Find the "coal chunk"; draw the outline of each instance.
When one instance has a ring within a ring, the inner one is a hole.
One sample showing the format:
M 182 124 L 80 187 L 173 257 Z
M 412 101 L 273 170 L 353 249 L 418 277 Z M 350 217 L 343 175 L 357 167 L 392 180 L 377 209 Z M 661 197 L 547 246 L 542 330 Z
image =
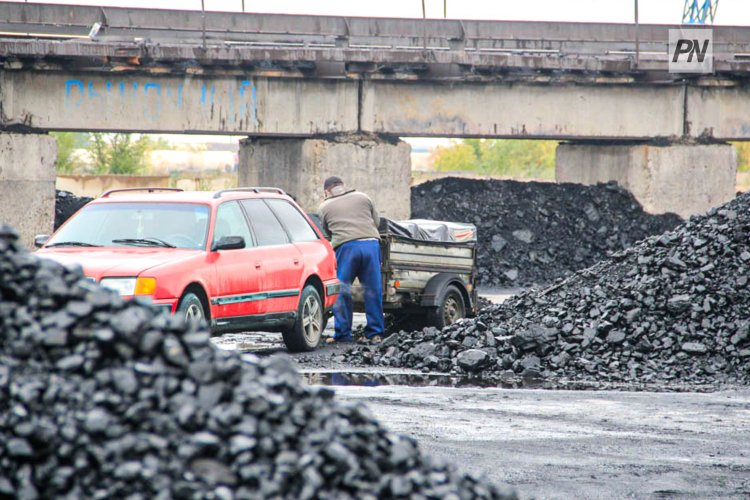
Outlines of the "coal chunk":
M 615 330 L 611 330 L 606 337 L 606 341 L 612 344 L 621 344 L 625 340 L 626 336 L 625 331 Z
M 480 370 L 488 361 L 488 356 L 486 352 L 476 349 L 469 349 L 458 354 L 457 361 L 460 366 L 466 370 L 471 372 Z
M 685 352 L 691 354 L 704 354 L 709 351 L 705 344 L 697 342 L 689 342 L 682 344 L 681 349 Z

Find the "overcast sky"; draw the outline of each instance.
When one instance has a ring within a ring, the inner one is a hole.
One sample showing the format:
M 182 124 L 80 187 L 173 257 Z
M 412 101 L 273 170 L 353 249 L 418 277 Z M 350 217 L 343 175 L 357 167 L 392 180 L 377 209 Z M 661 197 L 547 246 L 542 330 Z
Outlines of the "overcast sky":
M 635 0 L 446 0 L 448 18 L 474 19 L 591 22 L 633 22 Z M 325 15 L 391 17 L 422 17 L 422 0 L 244 0 L 245 10 L 251 12 Z M 681 22 L 684 0 L 639 0 L 639 20 L 644 23 L 676 24 Z M 37 3 L 51 3 L 201 10 L 201 0 L 46 0 Z M 730 25 L 750 25 L 750 0 L 721 0 L 719 4 L 715 24 Z M 206 10 L 241 11 L 243 0 L 204 0 Z M 443 18 L 443 0 L 424 0 L 428 17 Z

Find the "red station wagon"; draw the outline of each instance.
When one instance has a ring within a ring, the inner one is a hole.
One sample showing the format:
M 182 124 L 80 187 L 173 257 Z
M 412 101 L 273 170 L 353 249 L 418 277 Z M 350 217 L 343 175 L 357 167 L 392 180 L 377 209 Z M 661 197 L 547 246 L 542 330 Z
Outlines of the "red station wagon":
M 148 295 L 155 306 L 194 321 L 205 319 L 214 333 L 254 330 L 282 332 L 287 347 L 292 351 L 312 350 L 316 347 L 340 289 L 336 274 L 335 255 L 330 244 L 292 199 L 277 188 L 241 188 L 210 192 L 184 192 L 177 188 L 112 189 L 82 208 L 48 239 L 44 236 L 37 237 L 38 255 L 66 264 L 81 264 L 86 276 L 126 298 Z

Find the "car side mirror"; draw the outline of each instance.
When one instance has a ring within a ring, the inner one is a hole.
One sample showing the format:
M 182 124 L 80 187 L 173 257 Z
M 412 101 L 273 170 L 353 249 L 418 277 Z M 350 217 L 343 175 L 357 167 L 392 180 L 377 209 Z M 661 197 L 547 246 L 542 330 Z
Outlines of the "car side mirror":
M 36 248 L 40 248 L 49 240 L 50 236 L 51 235 L 41 234 L 40 235 L 36 235 L 34 238 L 34 245 Z
M 242 249 L 246 247 L 246 244 L 244 238 L 240 236 L 224 236 L 217 241 L 212 247 L 212 251 L 229 250 L 238 249 Z

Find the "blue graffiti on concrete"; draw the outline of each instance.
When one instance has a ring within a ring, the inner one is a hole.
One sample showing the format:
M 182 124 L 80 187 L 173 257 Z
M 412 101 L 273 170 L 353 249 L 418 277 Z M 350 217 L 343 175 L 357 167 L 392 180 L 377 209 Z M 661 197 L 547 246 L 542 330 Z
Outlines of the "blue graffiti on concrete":
M 215 84 L 200 83 L 200 91 L 189 92 L 184 83 L 174 84 L 135 80 L 129 85 L 124 81 L 101 81 L 69 79 L 65 83 L 65 106 L 79 108 L 84 105 L 96 104 L 98 111 L 105 112 L 112 106 L 126 106 L 141 117 L 150 122 L 159 121 L 164 111 L 189 111 L 185 108 L 186 100 L 195 100 L 200 106 L 201 111 L 213 119 L 216 105 L 218 114 L 226 123 L 232 124 L 238 121 L 245 126 L 258 123 L 257 103 L 257 88 L 251 80 L 240 80 L 235 88 L 231 88 L 218 92 Z M 125 103 L 121 99 L 131 99 L 132 103 Z
M 251 118 L 253 123 L 257 123 L 257 89 L 249 80 L 245 80 L 241 82 L 239 92 L 241 104 L 240 107 L 240 115 L 244 117 L 247 113 L 246 102 L 244 98 L 245 94 L 245 89 L 250 86 L 251 92 Z
M 66 89 L 65 87 L 66 95 L 66 105 L 68 105 L 70 101 L 72 92 L 72 88 L 75 86 L 78 90 L 78 99 L 74 103 L 75 106 L 78 107 L 82 104 L 84 87 L 83 82 L 76 80 L 72 79 L 66 81 Z
M 95 92 L 94 89 L 93 82 L 89 81 L 88 84 L 88 97 L 91 98 L 101 97 L 100 93 Z
M 149 82 L 143 85 L 144 93 L 145 96 L 148 96 L 150 88 L 154 90 L 157 97 L 153 107 L 146 105 L 143 109 L 144 115 L 148 120 L 153 121 L 158 120 L 161 113 L 161 85 L 156 83 Z

